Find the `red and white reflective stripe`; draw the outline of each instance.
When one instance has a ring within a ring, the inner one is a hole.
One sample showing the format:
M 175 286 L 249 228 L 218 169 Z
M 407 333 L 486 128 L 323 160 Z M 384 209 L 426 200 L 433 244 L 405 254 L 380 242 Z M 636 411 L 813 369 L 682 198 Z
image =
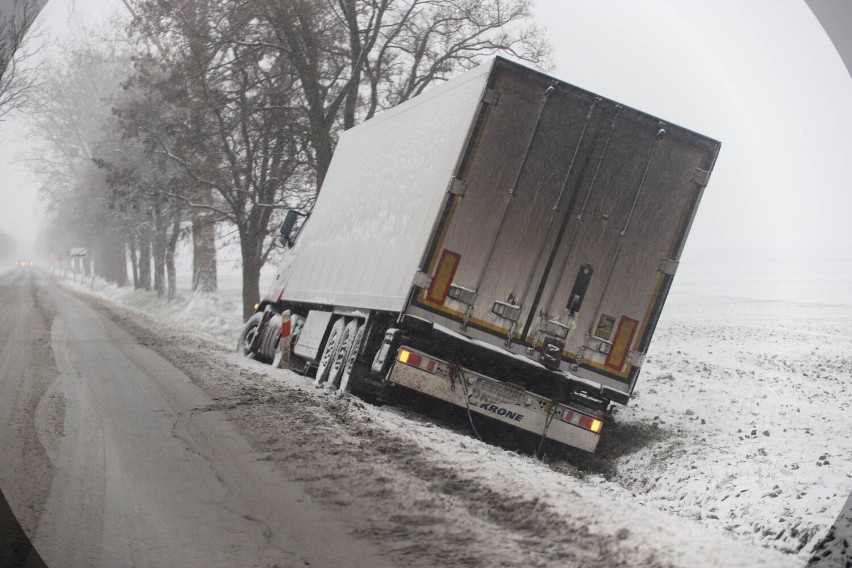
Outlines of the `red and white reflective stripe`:
M 561 417 L 563 421 L 577 426 L 595 433 L 599 433 L 602 427 L 603 423 L 601 420 L 591 417 L 570 409 L 565 409 Z

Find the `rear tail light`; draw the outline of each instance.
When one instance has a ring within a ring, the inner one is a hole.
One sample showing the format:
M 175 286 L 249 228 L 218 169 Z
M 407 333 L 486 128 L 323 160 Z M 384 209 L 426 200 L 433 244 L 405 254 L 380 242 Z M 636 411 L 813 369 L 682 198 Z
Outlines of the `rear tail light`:
M 599 433 L 602 428 L 603 423 L 601 420 L 588 416 L 582 414 L 576 411 L 566 409 L 563 413 L 562 420 L 590 431 L 594 433 Z
M 422 357 L 406 349 L 401 349 L 399 353 L 398 360 L 402 363 L 412 366 L 419 367 L 422 361 Z
M 579 419 L 579 424 L 581 427 L 596 433 L 600 431 L 602 424 L 600 420 L 585 416 Z
M 437 366 L 437 362 L 427 357 L 413 352 L 407 348 L 403 348 L 398 351 L 397 360 L 401 363 L 424 370 L 431 373 L 435 373 Z

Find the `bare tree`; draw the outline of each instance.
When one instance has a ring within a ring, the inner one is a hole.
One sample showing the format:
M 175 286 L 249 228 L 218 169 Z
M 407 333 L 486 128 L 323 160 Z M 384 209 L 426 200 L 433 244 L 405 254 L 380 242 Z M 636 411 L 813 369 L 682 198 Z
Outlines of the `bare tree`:
M 214 199 L 212 186 L 196 183 L 190 183 L 191 200 L 197 205 L 190 208 L 193 252 L 192 292 L 211 293 L 217 291 L 216 225 L 220 219 L 210 211 Z M 167 33 L 167 26 L 162 26 L 157 15 L 157 5 L 144 3 L 137 0 L 121 0 L 131 17 L 131 28 L 135 33 L 137 44 L 144 60 L 159 62 L 165 68 L 170 68 L 173 61 L 177 65 L 186 54 L 182 48 L 179 36 L 176 46 L 161 36 Z M 185 8 L 184 13 L 195 15 L 189 20 L 197 20 L 199 15 L 207 12 L 205 3 L 196 3 Z M 190 49 L 197 52 L 199 44 L 195 43 Z
M 322 2 L 307 0 L 255 0 L 258 16 L 270 29 L 260 29 L 255 41 L 281 50 L 298 74 L 308 120 L 319 189 L 329 166 L 339 128 L 348 129 L 382 109 L 394 106 L 419 94 L 431 84 L 445 80 L 462 70 L 473 67 L 490 55 L 503 54 L 543 68 L 549 65 L 550 48 L 542 31 L 532 20 L 531 0 L 329 0 Z
M 182 0 L 122 0 L 134 18 L 131 28 L 146 48 L 138 63 L 137 84 L 146 90 L 149 109 L 169 109 L 159 113 L 128 109 L 125 118 L 159 146 L 159 152 L 183 167 L 198 189 L 209 190 L 182 197 L 192 209 L 233 224 L 239 235 L 243 259 L 244 314 L 247 318 L 258 296 L 258 273 L 269 251 L 268 233 L 277 209 L 294 202 L 312 203 L 328 169 L 339 131 L 422 92 L 425 88 L 477 63 L 487 56 L 500 53 L 543 67 L 548 65 L 549 48 L 540 29 L 531 22 L 531 0 Z
M 285 208 L 310 181 L 305 182 L 304 135 L 298 104 L 297 78 L 277 52 L 245 40 L 254 34 L 255 22 L 247 3 L 210 2 L 205 0 L 188 0 L 177 7 L 167 0 L 147 0 L 134 4 L 135 25 L 145 37 L 159 37 L 170 55 L 166 66 L 154 51 L 139 59 L 132 85 L 147 93 L 140 103 L 121 112 L 129 127 L 156 145 L 156 151 L 181 166 L 193 185 L 212 190 L 214 198 L 203 202 L 194 195 L 175 195 L 193 208 L 231 224 L 239 237 L 243 267 L 243 312 L 248 318 L 259 299 L 259 274 L 271 247 L 269 236 L 278 210 Z
M 134 273 L 134 286 L 138 289 L 148 289 L 152 287 L 150 267 L 153 261 L 153 287 L 159 296 L 167 296 L 170 301 L 177 296 L 175 256 L 176 246 L 183 232 L 183 224 L 186 208 L 183 201 L 173 196 L 182 191 L 187 179 L 171 162 L 151 151 L 138 140 L 122 136 L 121 126 L 116 124 L 114 128 L 104 134 L 103 157 L 95 160 L 106 174 L 105 182 L 111 192 L 109 206 L 112 213 L 122 219 L 128 241 Z
M 41 47 L 37 26 L 32 26 L 43 4 L 37 0 L 14 0 L 6 11 L 0 10 L 0 120 L 10 112 L 25 108 L 30 101 L 39 84 L 39 66 L 35 64 L 34 59 Z
M 42 193 L 49 217 L 49 224 L 55 248 L 66 248 L 76 246 L 86 246 L 96 258 L 95 269 L 98 274 L 120 285 L 125 285 L 127 278 L 125 239 L 128 221 L 115 206 L 114 197 L 101 162 L 115 152 L 117 129 L 110 108 L 120 89 L 120 84 L 129 69 L 129 62 L 125 57 L 77 46 L 49 75 L 42 87 L 40 111 L 32 116 L 32 134 L 40 143 L 32 158 L 34 169 L 42 182 Z

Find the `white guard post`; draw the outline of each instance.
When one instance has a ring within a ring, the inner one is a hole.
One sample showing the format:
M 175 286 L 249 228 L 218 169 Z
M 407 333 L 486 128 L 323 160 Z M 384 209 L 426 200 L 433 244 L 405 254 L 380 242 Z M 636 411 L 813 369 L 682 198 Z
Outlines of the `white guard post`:
M 272 365 L 274 368 L 285 369 L 290 369 L 291 349 L 291 340 L 292 336 L 291 329 L 291 314 L 290 310 L 285 310 L 282 314 L 282 318 L 281 337 L 279 343 L 279 347 L 275 355 Z

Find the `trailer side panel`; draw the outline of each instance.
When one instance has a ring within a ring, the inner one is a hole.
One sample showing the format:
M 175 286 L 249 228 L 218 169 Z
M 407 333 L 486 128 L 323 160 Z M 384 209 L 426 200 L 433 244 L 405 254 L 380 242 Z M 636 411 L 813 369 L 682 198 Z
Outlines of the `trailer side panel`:
M 401 311 L 408 297 L 414 276 L 446 196 L 448 184 L 458 163 L 480 103 L 491 66 L 483 65 L 442 86 L 437 87 L 346 132 L 341 136 L 315 208 L 297 241 L 294 261 L 285 284 L 284 300 L 289 301 L 373 309 Z

